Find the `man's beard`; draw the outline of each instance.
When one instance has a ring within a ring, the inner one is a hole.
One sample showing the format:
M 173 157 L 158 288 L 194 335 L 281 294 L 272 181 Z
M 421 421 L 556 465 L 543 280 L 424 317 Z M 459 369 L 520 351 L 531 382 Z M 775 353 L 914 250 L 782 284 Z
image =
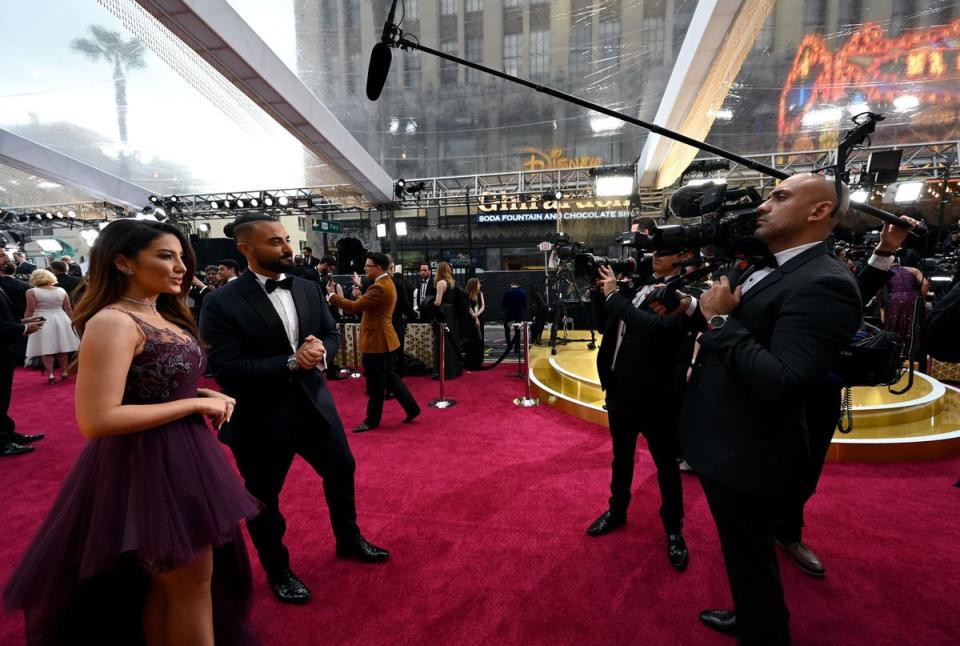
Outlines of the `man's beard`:
M 279 273 L 283 273 L 293 268 L 292 256 L 267 259 L 258 259 L 258 263 L 265 269 Z

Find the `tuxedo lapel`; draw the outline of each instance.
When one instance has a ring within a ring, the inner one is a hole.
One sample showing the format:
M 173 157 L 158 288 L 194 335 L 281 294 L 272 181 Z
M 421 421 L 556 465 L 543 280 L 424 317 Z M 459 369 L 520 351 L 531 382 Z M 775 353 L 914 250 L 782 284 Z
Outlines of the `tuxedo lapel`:
M 285 349 L 289 344 L 286 330 L 283 323 L 253 272 L 247 269 L 237 280 L 240 293 L 257 314 L 268 331 L 269 338 L 283 344 Z
M 302 344 L 303 340 L 307 334 L 308 324 L 310 317 L 310 305 L 306 289 L 302 281 L 294 279 L 291 287 L 291 291 L 297 313 L 299 334 L 298 345 Z

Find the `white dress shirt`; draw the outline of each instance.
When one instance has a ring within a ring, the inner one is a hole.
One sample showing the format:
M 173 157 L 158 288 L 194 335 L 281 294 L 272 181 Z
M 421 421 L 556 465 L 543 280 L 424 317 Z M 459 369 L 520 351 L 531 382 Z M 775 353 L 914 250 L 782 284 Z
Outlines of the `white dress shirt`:
M 299 328 L 297 312 L 291 290 L 278 288 L 266 295 L 283 323 L 292 351 L 296 352 L 298 346 L 297 342 L 299 338 Z M 266 293 L 266 282 L 269 277 L 254 272 L 258 282 Z M 281 273 L 276 280 L 283 280 L 286 276 Z
M 822 243 L 819 241 L 802 245 L 781 251 L 774 254 L 778 268 L 782 266 L 787 262 L 807 250 Z M 773 272 L 775 268 L 767 267 L 761 267 L 750 274 L 742 286 L 742 293 L 746 294 L 751 288 Z

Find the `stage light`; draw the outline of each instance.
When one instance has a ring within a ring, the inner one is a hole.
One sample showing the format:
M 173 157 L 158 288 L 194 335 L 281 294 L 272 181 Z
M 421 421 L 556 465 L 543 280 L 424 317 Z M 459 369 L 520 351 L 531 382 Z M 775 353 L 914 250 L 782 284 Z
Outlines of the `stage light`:
M 179 202 L 179 198 L 175 195 L 171 195 L 169 198 L 169 202 L 173 203 L 175 204 Z
M 278 203 L 280 207 L 285 207 L 289 205 L 289 198 L 286 196 L 280 196 L 278 199 Z
M 304 197 L 297 197 L 295 203 L 297 209 L 305 210 L 310 208 L 310 202 L 308 198 Z
M 262 198 L 264 206 L 268 208 L 273 207 L 275 203 L 273 197 L 266 193 L 262 193 Z
M 64 219 L 64 215 L 62 211 L 58 211 L 55 213 L 55 217 L 60 220 Z
M 251 198 L 249 201 L 249 206 L 252 208 L 259 208 L 260 203 L 258 199 L 256 198 Z
M 911 95 L 903 95 L 894 99 L 893 102 L 894 107 L 897 112 L 906 112 L 918 107 L 920 103 L 918 97 Z
M 49 220 L 50 220 L 54 219 L 54 215 L 50 212 L 47 212 L 45 215 L 46 219 Z
M 426 184 L 423 180 L 412 184 L 407 184 L 405 188 L 407 193 L 416 197 L 426 188 Z
M 320 195 L 321 196 L 313 196 L 309 199 L 313 207 L 319 207 L 327 204 L 327 200 L 324 196 Z
M 148 199 L 149 202 L 154 205 L 159 204 L 161 200 L 159 196 L 155 195 L 151 195 Z
M 245 203 L 243 199 L 237 199 L 236 198 L 235 203 L 236 208 L 242 209 L 245 208 Z
M 35 213 L 34 212 L 33 217 L 35 220 L 39 221 L 43 220 L 43 214 L 39 213 Z
M 865 189 L 859 189 L 854 191 L 850 195 L 850 201 L 857 203 L 862 203 L 866 201 L 869 196 L 869 191 Z
M 624 125 L 623 121 L 615 117 L 606 115 L 594 114 L 590 119 L 590 125 L 591 129 L 595 134 L 616 132 L 622 129 Z
M 77 216 L 76 212 L 72 210 L 68 210 L 67 214 L 66 214 L 69 219 L 75 219 L 78 217 Z
M 553 196 L 555 200 L 561 200 L 565 197 L 561 190 L 557 190 L 554 194 Z
M 840 122 L 843 116 L 840 108 L 834 107 L 829 107 L 825 108 L 820 108 L 811 110 L 804 115 L 801 121 L 802 125 L 808 127 L 815 127 Z
M 611 174 L 609 175 L 598 175 L 595 180 L 595 185 L 594 192 L 596 197 L 626 196 L 632 194 L 634 187 L 634 179 L 633 175 L 622 174 L 622 175 Z
M 396 180 L 394 189 L 395 191 L 395 197 L 402 200 L 406 186 L 406 182 L 403 178 Z
M 55 253 L 63 250 L 62 245 L 54 239 L 38 239 L 34 241 L 39 246 L 42 251 L 49 253 Z
M 219 210 L 220 206 L 218 202 L 219 201 L 214 200 L 209 202 L 209 205 L 212 210 Z
M 387 227 L 385 223 L 377 223 L 376 228 L 377 238 L 383 238 L 387 236 Z
M 726 184 L 726 178 L 699 178 L 690 180 L 684 185 L 689 186 L 699 186 L 707 184 Z
M 396 235 L 401 236 L 406 236 L 408 232 L 407 231 L 407 223 L 403 221 L 395 221 L 395 227 Z
M 198 223 L 196 226 L 198 232 L 209 232 L 210 230 L 210 225 L 206 223 Z
M 925 182 L 920 181 L 916 182 L 907 182 L 897 185 L 894 200 L 897 203 L 901 203 L 914 202 L 918 201 L 923 190 Z

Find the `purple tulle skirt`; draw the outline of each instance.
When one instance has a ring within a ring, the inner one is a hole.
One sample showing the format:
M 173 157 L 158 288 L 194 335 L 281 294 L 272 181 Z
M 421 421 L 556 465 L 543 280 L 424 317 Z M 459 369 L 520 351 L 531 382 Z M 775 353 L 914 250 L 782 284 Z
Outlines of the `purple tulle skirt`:
M 215 548 L 212 594 L 216 643 L 227 645 L 259 644 L 248 622 L 251 594 L 250 565 L 239 526 L 242 519 L 255 517 L 262 505 L 249 495 L 227 461 L 220 446 L 199 416 L 191 416 L 145 432 L 90 440 L 67 477 L 52 508 L 3 591 L 7 608 L 24 610 L 28 644 L 144 644 L 141 619 L 150 573 L 165 571 L 193 562 L 207 546 Z

